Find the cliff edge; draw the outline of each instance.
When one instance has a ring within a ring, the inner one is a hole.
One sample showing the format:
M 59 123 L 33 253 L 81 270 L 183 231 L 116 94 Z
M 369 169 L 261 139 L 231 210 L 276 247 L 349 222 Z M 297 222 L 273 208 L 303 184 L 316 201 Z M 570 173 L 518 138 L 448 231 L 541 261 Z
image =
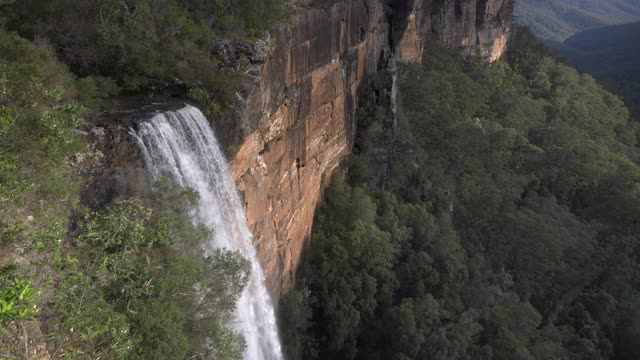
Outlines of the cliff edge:
M 264 266 L 269 287 L 276 298 L 291 285 L 303 250 L 310 236 L 315 209 L 320 199 L 320 188 L 351 150 L 355 133 L 355 114 L 359 86 L 371 75 L 395 72 L 395 62 L 418 62 L 425 56 L 424 47 L 427 41 L 439 41 L 449 46 L 460 47 L 464 54 L 481 56 L 493 62 L 504 54 L 511 25 L 512 0 L 292 0 L 293 19 L 290 24 L 280 26 L 272 31 L 267 42 L 269 50 L 264 62 L 251 71 L 254 81 L 246 99 L 243 117 L 248 129 L 239 150 L 231 162 L 233 175 L 243 199 L 248 223 L 254 235 L 254 241 Z

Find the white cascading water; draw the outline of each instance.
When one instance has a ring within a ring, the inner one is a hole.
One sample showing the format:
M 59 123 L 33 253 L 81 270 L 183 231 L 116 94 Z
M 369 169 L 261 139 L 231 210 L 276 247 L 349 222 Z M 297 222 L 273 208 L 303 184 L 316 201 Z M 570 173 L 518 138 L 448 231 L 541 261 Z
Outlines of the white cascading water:
M 140 123 L 138 131 L 132 132 L 143 154 L 146 165 L 154 179 L 168 178 L 182 186 L 196 190 L 200 196 L 200 202 L 195 212 L 196 220 L 214 229 L 215 234 L 208 245 L 212 248 L 223 248 L 238 251 L 251 262 L 252 272 L 247 286 L 238 302 L 236 312 L 237 330 L 242 332 L 246 340 L 247 346 L 244 358 L 248 360 L 273 360 L 282 359 L 281 350 L 277 329 L 273 304 L 266 287 L 263 271 L 252 243 L 252 235 L 246 224 L 246 220 L 240 200 L 226 160 L 205 116 L 195 107 L 187 105 L 180 110 L 163 112 L 156 115 L 150 120 Z

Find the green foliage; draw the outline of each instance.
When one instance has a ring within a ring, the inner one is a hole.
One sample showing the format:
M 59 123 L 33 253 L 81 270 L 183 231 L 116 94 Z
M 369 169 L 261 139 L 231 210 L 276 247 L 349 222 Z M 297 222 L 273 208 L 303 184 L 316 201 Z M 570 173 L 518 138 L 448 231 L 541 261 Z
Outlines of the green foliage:
M 281 331 L 280 338 L 287 340 L 283 342 L 284 348 L 284 352 L 287 359 L 298 359 L 317 356 L 317 345 L 313 337 L 309 335 L 309 331 L 312 325 L 312 314 L 310 301 L 311 291 L 304 285 L 298 284 L 294 290 L 285 295 L 280 304 L 279 309 L 280 320 L 279 325 Z
M 125 199 L 116 201 L 104 211 L 98 212 L 86 226 L 86 234 L 82 236 L 82 240 L 87 242 L 93 247 L 101 249 L 106 252 L 122 252 L 130 250 L 134 251 L 142 246 L 166 245 L 168 229 L 161 220 L 156 224 L 150 224 L 152 210 L 145 207 L 139 199 Z
M 324 306 L 320 307 L 323 326 L 322 338 L 326 338 L 329 351 L 338 353 L 348 344 L 353 344 L 357 341 L 359 324 L 372 318 L 378 303 L 388 303 L 396 284 L 395 277 L 391 270 L 395 251 L 389 234 L 379 230 L 375 224 L 376 207 L 372 200 L 362 189 L 352 188 L 340 181 L 334 181 L 325 193 L 327 211 L 321 211 L 314 226 L 313 242 L 310 251 L 308 268 L 311 273 L 319 272 L 316 277 L 310 277 L 309 287 L 317 297 L 316 301 Z
M 25 227 L 24 223 L 20 222 L 10 222 L 0 221 L 0 244 L 3 246 L 8 246 L 21 240 L 24 234 Z
M 74 0 L 27 0 L 0 6 L 8 15 L 8 28 L 29 39 L 47 39 L 56 49 L 63 62 L 69 65 L 72 71 L 80 77 L 79 85 L 81 101 L 92 107 L 105 106 L 108 99 L 122 91 L 137 92 L 148 90 L 171 83 L 185 84 L 189 88 L 205 89 L 209 93 L 207 99 L 212 98 L 223 108 L 233 103 L 226 94 L 235 92 L 227 79 L 229 74 L 219 69 L 217 60 L 213 54 L 214 45 L 217 40 L 233 38 L 245 41 L 261 36 L 277 22 L 286 19 L 287 12 L 281 0 L 140 0 L 130 1 L 106 0 L 78 2 Z
M 141 94 L 164 97 L 177 96 L 196 102 L 206 115 L 215 121 L 217 129 L 226 142 L 226 153 L 231 154 L 237 150 L 246 129 L 227 122 L 229 112 L 237 106 L 237 94 L 244 71 L 243 66 L 237 69 L 230 66 L 221 66 L 219 59 L 228 55 L 218 53 L 220 41 L 230 41 L 241 48 L 250 49 L 253 41 L 262 37 L 278 22 L 288 20 L 288 10 L 283 0 L 107 0 L 88 1 L 63 0 L 25 0 L 0 4 L 0 25 L 34 42 L 50 44 L 58 57 L 77 77 L 78 101 L 92 110 L 107 109 L 115 103 L 117 97 Z M 3 156 L 0 165 L 8 180 L 18 185 L 20 178 L 15 176 L 16 160 Z M 13 121 L 11 113 L 0 105 L 0 131 Z M 79 110 L 69 107 L 67 111 Z
M 70 153 L 79 149 L 81 145 L 72 131 L 83 123 L 84 108 L 69 98 L 73 91 L 73 80 L 64 66 L 59 64 L 48 50 L 35 46 L 26 40 L 0 29 L 0 105 L 0 204 L 4 204 L 19 197 L 22 192 L 31 188 L 34 180 L 59 177 L 58 169 Z
M 640 30 L 640 21 L 635 23 L 599 28 L 582 32 L 571 37 L 561 44 L 552 44 L 566 60 L 581 70 L 591 74 L 602 81 L 610 89 L 621 96 L 637 120 L 640 115 L 640 78 L 640 49 L 636 35 Z
M 239 75 L 229 72 L 221 72 L 216 80 L 215 88 L 198 86 L 190 88 L 186 97 L 198 104 L 201 109 L 210 116 L 214 118 L 222 117 L 234 103 L 235 99 L 235 95 L 238 90 L 237 80 Z
M 96 109 L 105 107 L 109 99 L 120 94 L 121 89 L 112 78 L 100 76 L 88 76 L 78 80 L 77 83 L 78 93 L 81 103 L 90 108 Z
M 18 321 L 38 313 L 38 309 L 35 303 L 35 298 L 38 292 L 28 280 L 18 278 L 8 279 L 5 275 L 0 278 L 0 327 L 6 327 L 11 321 Z
M 55 318 L 53 338 L 56 346 L 64 349 L 75 358 L 160 359 L 200 358 L 205 359 L 240 359 L 244 350 L 244 339 L 231 328 L 232 315 L 237 301 L 248 280 L 251 265 L 238 253 L 219 250 L 207 255 L 203 250 L 203 242 L 211 236 L 211 231 L 200 225 L 194 225 L 185 212 L 197 201 L 197 194 L 190 190 L 181 189 L 163 181 L 156 185 L 154 194 L 147 199 L 118 199 L 104 209 L 88 216 L 80 225 L 80 234 L 75 248 L 60 254 L 56 264 L 59 277 L 54 287 L 55 295 L 50 307 Z
M 22 320 L 34 316 L 43 305 L 43 298 L 35 288 L 46 289 L 41 277 L 32 276 L 44 261 L 41 254 L 58 252 L 67 231 L 66 220 L 69 205 L 73 204 L 78 197 L 77 181 L 71 180 L 65 162 L 70 154 L 83 149 L 83 144 L 72 131 L 83 124 L 85 109 L 74 100 L 75 94 L 74 79 L 65 66 L 57 62 L 54 55 L 45 47 L 36 45 L 0 27 L 0 242 L 3 263 L 18 254 L 24 259 L 31 261 L 28 269 L 19 274 L 0 276 L 0 323 L 3 328 L 11 321 L 24 329 Z M 4 336 L 0 341 L 6 344 Z
M 204 225 L 196 224 L 186 215 L 198 198 L 196 193 L 160 181 L 150 197 L 143 199 L 120 199 L 92 213 L 77 205 L 80 184 L 68 156 L 85 148 L 73 132 L 84 123 L 85 109 L 81 103 L 93 109 L 106 106 L 111 97 L 127 92 L 144 90 L 175 81 L 201 91 L 218 113 L 225 111 L 224 103 L 233 100 L 235 76 L 221 72 L 210 52 L 212 44 L 220 35 L 212 25 L 220 14 L 196 14 L 191 1 L 42 1 L 0 1 L 0 242 L 3 249 L 0 263 L 19 256 L 30 264 L 23 274 L 0 277 L 0 325 L 4 326 L 31 317 L 41 307 L 47 310 L 35 325 L 48 332 L 45 340 L 52 357 L 80 359 L 174 359 L 178 358 L 239 359 L 244 354 L 244 338 L 231 327 L 235 304 L 247 282 L 251 264 L 238 253 L 219 250 L 205 253 L 203 243 L 213 235 Z M 269 27 L 276 18 L 269 16 L 245 21 L 237 36 L 246 39 Z M 266 0 L 261 9 L 277 11 L 279 2 Z M 58 55 L 80 79 L 76 79 L 66 66 L 55 60 Z M 237 11 L 218 1 L 222 12 Z M 0 334 L 2 346 L 13 340 Z M 5 26 L 19 32 L 23 37 L 5 30 Z
M 226 36 L 240 36 L 259 37 L 266 31 L 276 22 L 287 18 L 288 14 L 283 2 L 278 0 L 222 0 L 214 1 L 192 0 L 182 0 L 181 2 L 198 21 L 211 23 L 212 29 L 218 34 L 222 34 Z
M 370 109 L 359 110 L 357 144 L 348 164 L 349 185 L 337 180 L 327 189 L 322 207 L 317 212 L 310 247 L 300 273 L 302 287 L 292 293 L 309 288 L 309 301 L 297 303 L 283 319 L 302 318 L 297 329 L 308 331 L 293 338 L 291 358 L 403 359 L 634 359 L 639 355 L 637 321 L 630 319 L 640 310 L 638 272 L 640 200 L 640 170 L 637 143 L 638 128 L 620 99 L 605 90 L 592 78 L 556 61 L 529 33 L 517 27 L 507 61 L 487 65 L 476 59 L 461 60 L 454 50 L 431 48 L 423 64 L 406 65 L 400 72 L 397 125 L 387 123 L 376 108 L 385 104 L 365 99 Z M 317 345 L 318 353 L 301 352 L 306 343 Z M 311 322 L 300 315 L 312 313 Z M 374 155 L 384 151 L 386 160 Z

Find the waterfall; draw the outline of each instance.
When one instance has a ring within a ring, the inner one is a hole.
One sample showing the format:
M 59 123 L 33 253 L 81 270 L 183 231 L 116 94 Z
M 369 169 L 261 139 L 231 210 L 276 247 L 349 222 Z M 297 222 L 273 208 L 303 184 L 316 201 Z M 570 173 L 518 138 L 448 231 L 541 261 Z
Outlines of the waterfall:
M 138 131 L 132 133 L 138 143 L 144 158 L 146 166 L 153 179 L 169 178 L 181 186 L 195 189 L 200 194 L 200 201 L 194 215 L 196 220 L 214 229 L 214 235 L 208 244 L 209 250 L 213 248 L 222 248 L 238 251 L 251 262 L 252 270 L 248 284 L 237 304 L 236 319 L 237 330 L 242 332 L 246 340 L 247 346 L 244 358 L 248 360 L 264 359 L 269 360 L 282 358 L 275 317 L 274 307 L 266 287 L 263 271 L 252 243 L 252 235 L 246 224 L 245 216 L 227 162 L 205 117 L 197 108 L 188 105 L 179 110 L 163 112 L 155 115 L 151 120 L 140 123 Z

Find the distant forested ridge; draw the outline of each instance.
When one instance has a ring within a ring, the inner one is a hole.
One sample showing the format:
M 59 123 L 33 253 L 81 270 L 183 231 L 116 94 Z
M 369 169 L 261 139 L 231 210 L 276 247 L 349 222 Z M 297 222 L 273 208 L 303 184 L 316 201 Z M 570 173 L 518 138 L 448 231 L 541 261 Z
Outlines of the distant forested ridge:
M 551 44 L 569 62 L 581 70 L 589 73 L 604 82 L 606 86 L 624 98 L 626 104 L 632 111 L 634 118 L 639 118 L 640 114 L 640 22 L 588 30 L 577 34 L 571 37 L 564 42 Z
M 636 0 L 518 0 L 516 3 L 515 12 L 518 22 L 530 26 L 537 35 L 543 39 L 561 42 L 579 32 L 589 29 L 638 21 L 640 20 L 640 1 Z
M 290 359 L 492 359 L 635 360 L 640 358 L 640 130 L 619 98 L 601 87 L 595 79 L 555 60 L 527 29 L 517 28 L 506 60 L 488 65 L 474 58 L 463 60 L 452 50 L 431 48 L 423 64 L 406 65 L 400 72 L 397 122 L 389 121 L 385 99 L 373 96 L 363 98 L 359 112 L 356 145 L 346 167 L 324 191 L 322 207 L 317 211 L 312 238 L 294 290 L 283 299 L 280 309 L 285 348 Z

